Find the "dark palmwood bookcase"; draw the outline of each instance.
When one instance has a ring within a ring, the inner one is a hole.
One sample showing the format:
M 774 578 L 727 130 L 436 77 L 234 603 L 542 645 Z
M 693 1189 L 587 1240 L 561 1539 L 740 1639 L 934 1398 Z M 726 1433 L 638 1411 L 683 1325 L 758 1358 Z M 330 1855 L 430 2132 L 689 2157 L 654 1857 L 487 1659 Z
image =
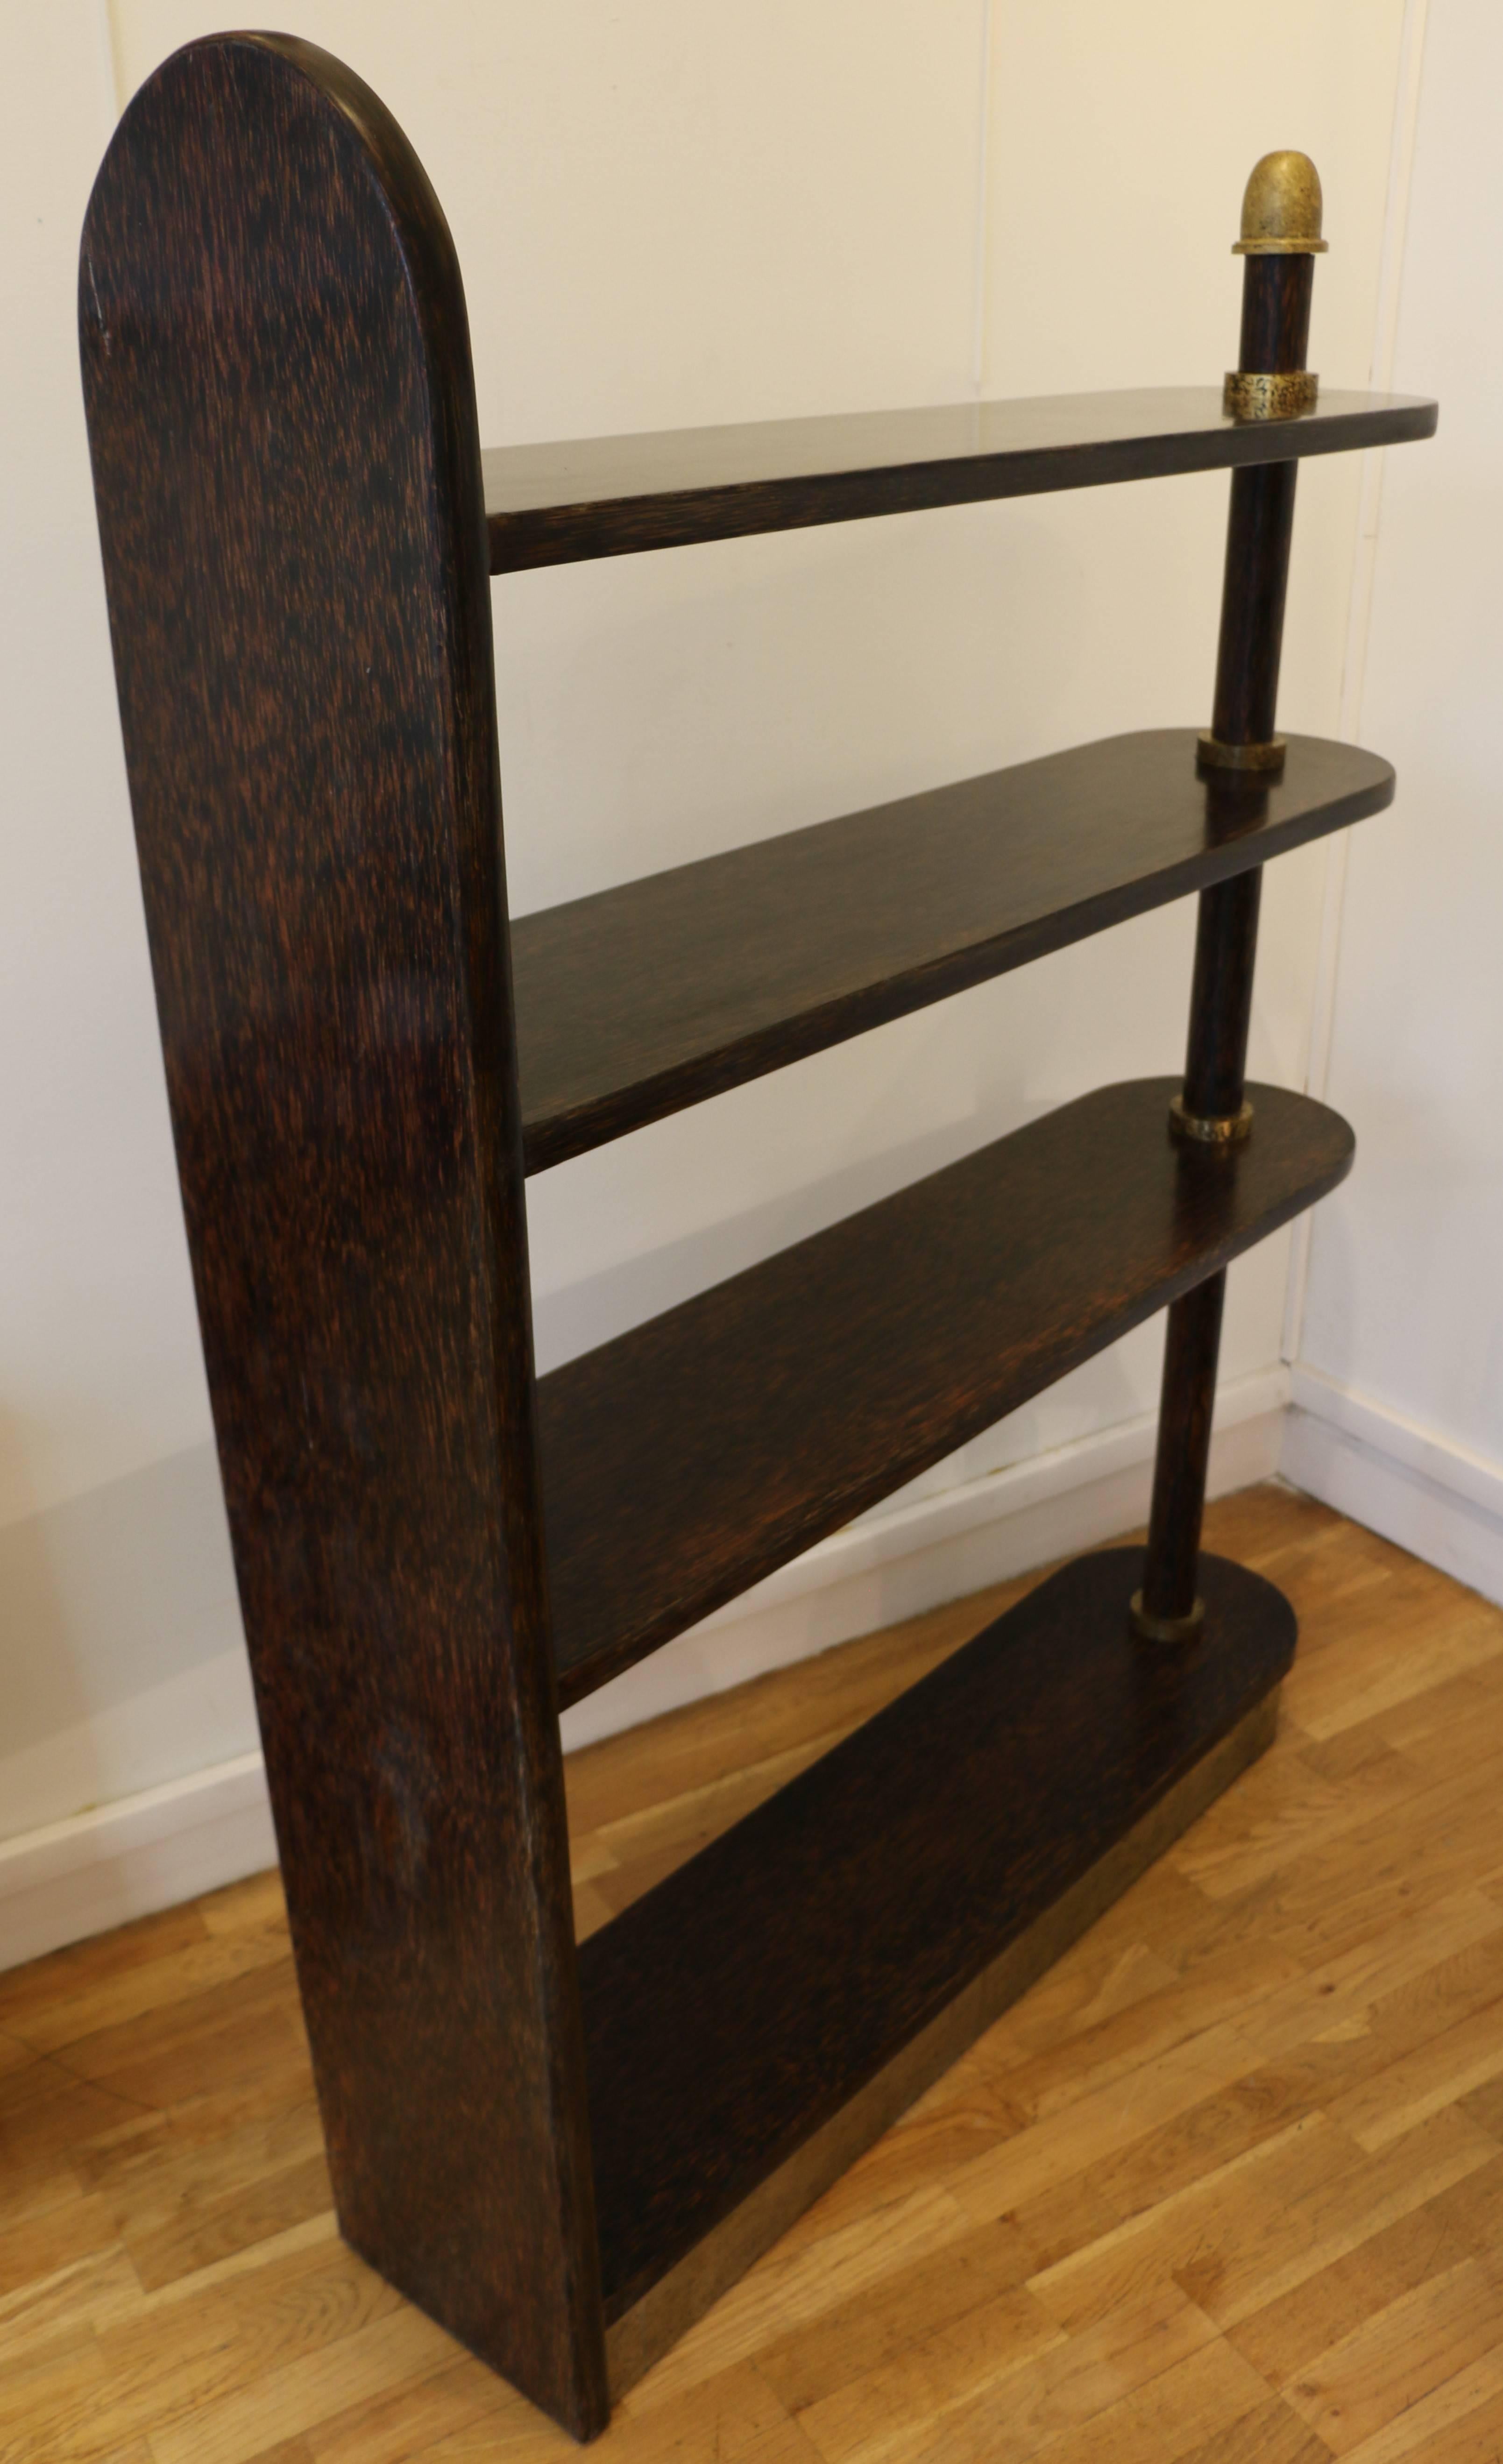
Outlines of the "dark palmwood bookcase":
M 1270 158 L 1249 187 L 1243 353 L 1229 391 L 1112 392 L 480 453 L 462 287 L 448 229 L 419 164 L 376 98 L 328 55 L 283 36 L 220 35 L 179 52 L 130 103 L 92 195 L 79 269 L 83 365 L 118 682 L 182 1187 L 224 1481 L 298 1969 L 342 2230 L 392 2281 L 580 2435 L 601 2430 L 611 2400 L 1264 1745 L 1295 1640 L 1293 1612 L 1269 1583 L 1198 1551 L 1225 1266 L 1341 1180 L 1352 1133 L 1316 1102 L 1243 1082 L 1260 869 L 1266 859 L 1383 807 L 1393 773 L 1366 751 L 1271 732 L 1296 458 L 1429 435 L 1431 403 L 1328 393 L 1303 376 L 1319 192 L 1301 157 Z M 489 574 L 884 513 L 1214 468 L 1234 473 L 1213 726 L 1123 736 L 790 834 L 508 924 L 502 866 Z M 581 1947 L 572 1932 L 558 1713 L 1167 1305 L 1169 1339 L 1150 1544 L 1082 1557 Z M 533 1371 L 523 1176 L 1193 890 L 1201 903 L 1186 1074 L 1090 1094 L 539 1380 Z

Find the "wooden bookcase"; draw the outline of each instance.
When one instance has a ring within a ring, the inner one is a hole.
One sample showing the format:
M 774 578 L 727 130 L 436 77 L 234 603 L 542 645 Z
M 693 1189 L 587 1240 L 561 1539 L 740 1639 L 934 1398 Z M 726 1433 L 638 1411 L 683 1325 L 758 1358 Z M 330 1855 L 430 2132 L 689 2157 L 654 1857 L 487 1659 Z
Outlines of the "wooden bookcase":
M 1270 1584 L 1198 1551 L 1225 1266 L 1336 1185 L 1351 1165 L 1351 1131 L 1317 1103 L 1242 1084 L 1261 865 L 1390 802 L 1393 772 L 1361 749 L 1272 734 L 1296 457 L 1428 436 L 1433 404 L 1314 390 L 1303 372 L 1319 192 L 1303 157 L 1270 158 L 1250 183 L 1241 372 L 1230 387 L 967 406 L 480 453 L 462 287 L 448 229 L 419 164 L 377 99 L 327 55 L 284 37 L 233 34 L 179 52 L 130 103 L 93 191 L 79 269 L 83 366 L 123 731 L 196 1297 L 296 1951 L 342 2230 L 383 2274 L 581 2436 L 600 2431 L 611 2400 L 1269 1740 L 1295 1621 Z M 891 512 L 1214 468 L 1234 473 L 1213 727 L 1116 737 L 709 859 L 508 925 L 502 863 L 489 596 L 490 573 Z M 571 1926 L 558 1713 L 1166 1305 L 1170 1330 L 1150 1544 L 1081 1558 L 581 1947 Z M 1200 914 L 1186 1075 L 1099 1089 L 539 1380 L 533 1371 L 523 1176 L 1193 890 Z

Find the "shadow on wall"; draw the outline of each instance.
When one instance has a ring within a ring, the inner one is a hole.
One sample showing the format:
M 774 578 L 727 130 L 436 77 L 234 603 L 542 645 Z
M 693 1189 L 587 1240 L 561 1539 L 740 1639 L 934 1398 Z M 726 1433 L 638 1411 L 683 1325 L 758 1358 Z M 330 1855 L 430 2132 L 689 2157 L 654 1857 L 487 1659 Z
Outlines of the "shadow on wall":
M 0 1528 L 0 1837 L 12 1836 L 39 1818 L 29 1810 L 34 1793 L 24 1779 L 8 1787 L 11 1767 L 50 1737 L 78 1729 L 86 1722 L 86 1691 L 76 1656 L 66 1648 L 66 1608 L 50 1550 L 42 1534 L 45 1515 L 31 1510 L 33 1498 L 24 1431 L 13 1413 L 0 1412 L 0 1497 L 19 1503 L 22 1510 Z
M 0 1837 L 10 1837 L 252 1750 L 257 1737 L 216 1459 L 209 1442 L 0 1528 Z
M 972 1113 L 865 1157 L 762 1204 L 738 1211 L 553 1292 L 534 1291 L 535 1355 L 542 1375 L 961 1158 L 1051 1108 L 1024 1102 L 1010 1089 L 1010 1100 L 987 1107 L 996 1119 Z M 568 1177 L 608 1185 L 608 1173 L 593 1155 L 555 1168 L 559 1190 L 548 1192 L 552 1204 L 567 1203 Z

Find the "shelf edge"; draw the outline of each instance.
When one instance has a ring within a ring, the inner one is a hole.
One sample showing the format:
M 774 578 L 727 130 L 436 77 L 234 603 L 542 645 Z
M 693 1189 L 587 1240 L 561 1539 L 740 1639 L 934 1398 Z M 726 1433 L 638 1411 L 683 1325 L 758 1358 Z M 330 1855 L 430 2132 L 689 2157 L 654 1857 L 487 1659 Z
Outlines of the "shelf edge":
M 1438 403 L 1418 397 L 1309 422 L 1261 422 L 1073 446 L 1042 446 L 995 454 L 927 459 L 900 465 L 732 481 L 486 514 L 492 576 L 733 539 L 943 508 L 1370 449 L 1429 438 L 1438 425 Z
M 608 2331 L 621 2384 L 673 2338 L 1072 1941 L 1270 1740 L 1298 1633 L 1290 1602 L 1266 1578 L 1217 1555 L 1201 1561 L 1213 1638 L 1182 1663 L 1144 1651 L 1130 1630 L 1125 1603 L 1142 1570 L 1139 1546 L 1093 1551 L 1057 1571 L 580 1946 Z M 936 1757 L 949 1773 L 948 1821 L 933 1828 Z M 791 1935 L 778 1914 L 796 1902 L 803 1921 Z
M 715 2302 L 1108 1910 L 1275 1741 L 1282 1692 L 1276 1685 L 1074 1885 L 1008 1947 L 813 2137 L 607 2327 L 608 2372 L 614 2404 Z
M 1227 840 L 1125 888 L 1110 888 L 1020 928 L 942 954 L 904 973 L 841 994 L 789 1019 L 772 1022 L 701 1054 L 677 1061 L 620 1090 L 526 1119 L 522 1088 L 524 1172 L 531 1177 L 767 1074 L 996 979 L 1128 919 L 1156 910 L 1386 810 L 1393 803 L 1397 782 L 1393 765 L 1381 761 L 1382 778 L 1315 807 L 1272 830 Z M 581 906 L 629 893 L 640 885 L 631 883 L 565 905 Z M 512 928 L 515 935 L 533 919 L 524 916 Z M 830 818 L 851 824 L 860 813 Z M 691 872 L 694 863 L 669 871 Z M 1005 779 L 1007 769 L 984 776 Z
M 745 1592 L 832 1530 L 840 1529 L 911 1479 L 1145 1321 L 1318 1202 L 1346 1178 L 1355 1157 L 1355 1138 L 1349 1125 L 1329 1108 L 1290 1090 L 1253 1085 L 1248 1089 L 1254 1103 L 1323 1116 L 1337 1132 L 1328 1160 L 1260 1212 L 1255 1226 L 1227 1229 L 1196 1251 L 1192 1259 L 1117 1304 L 1109 1318 L 1074 1328 L 1071 1337 L 1002 1388 L 988 1390 L 984 1408 L 950 1421 L 942 1443 L 906 1454 L 846 1486 L 833 1512 L 801 1522 L 794 1532 L 769 1523 L 757 1553 L 698 1587 L 693 1595 L 660 1600 L 649 1624 L 591 1651 L 565 1660 L 554 1636 L 559 1706 L 568 1708 Z M 614 1340 L 626 1346 L 681 1315 L 685 1324 L 716 1293 L 767 1275 L 803 1251 L 829 1243 L 912 1199 L 922 1180 L 841 1221 Z M 1111 1096 L 1152 1095 L 1164 1109 L 1179 1081 L 1165 1077 L 1099 1088 L 1059 1110 L 1060 1113 Z M 941 1182 L 1045 1126 L 1031 1123 L 924 1179 Z M 552 1375 L 562 1378 L 613 1351 L 609 1343 Z M 548 1448 L 544 1446 L 544 1515 L 548 1517 Z M 1194 1158 L 1181 1156 L 1178 1168 L 1194 1168 Z M 1249 1148 L 1221 1162 L 1245 1159 Z

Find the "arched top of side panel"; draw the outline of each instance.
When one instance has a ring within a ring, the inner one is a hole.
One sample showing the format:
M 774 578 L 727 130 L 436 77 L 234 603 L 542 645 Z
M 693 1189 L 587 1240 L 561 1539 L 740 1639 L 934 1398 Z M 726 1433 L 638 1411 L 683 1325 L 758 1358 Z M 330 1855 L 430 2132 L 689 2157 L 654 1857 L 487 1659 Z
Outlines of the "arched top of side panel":
M 119 689 L 165 1045 L 186 1178 L 205 1070 L 232 1071 L 246 1038 L 288 1043 L 291 1116 L 274 1124 L 276 1137 L 317 1136 L 337 1078 L 386 1052 L 396 1077 L 431 1080 L 446 1052 L 488 1106 L 467 1130 L 508 1145 L 514 1135 L 484 523 L 464 298 L 447 226 L 422 168 L 384 106 L 350 72 L 312 47 L 277 37 L 231 35 L 191 44 L 158 70 L 127 109 L 91 197 L 80 256 L 80 336 Z M 351 1197 L 365 1175 L 447 1173 L 455 1130 L 436 1082 L 426 1089 L 420 1155 L 382 1105 L 348 1125 Z

